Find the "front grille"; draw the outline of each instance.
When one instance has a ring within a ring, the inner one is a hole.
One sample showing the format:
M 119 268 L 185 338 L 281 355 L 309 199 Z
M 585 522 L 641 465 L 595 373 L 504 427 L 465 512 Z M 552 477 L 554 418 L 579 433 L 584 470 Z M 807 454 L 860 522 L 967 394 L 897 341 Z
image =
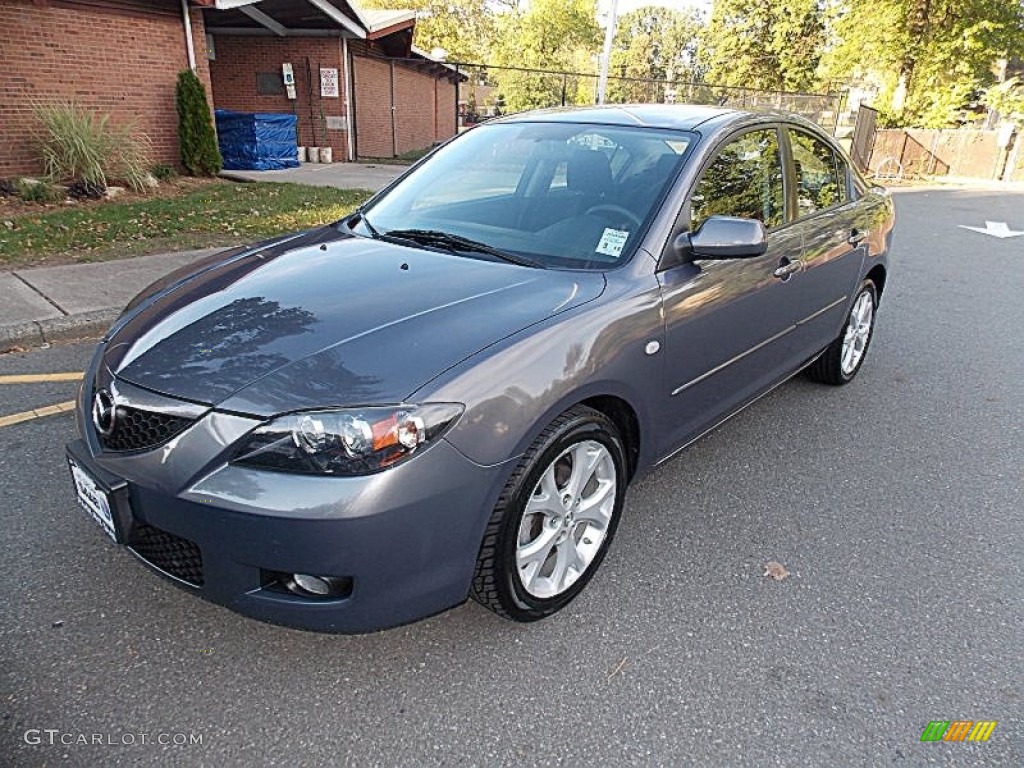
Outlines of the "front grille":
M 138 556 L 168 574 L 197 587 L 203 586 L 204 582 L 202 556 L 199 547 L 193 542 L 155 527 L 140 523 L 136 526 L 130 546 Z
M 125 406 L 118 405 L 116 411 L 113 431 L 108 435 L 99 437 L 106 450 L 117 452 L 137 451 L 153 448 L 169 440 L 184 430 L 193 423 L 193 419 Z

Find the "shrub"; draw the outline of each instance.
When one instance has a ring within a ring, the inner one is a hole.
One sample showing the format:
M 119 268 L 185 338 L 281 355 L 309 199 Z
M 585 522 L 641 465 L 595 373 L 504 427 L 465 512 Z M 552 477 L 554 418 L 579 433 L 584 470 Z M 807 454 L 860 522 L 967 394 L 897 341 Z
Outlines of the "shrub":
M 173 166 L 166 164 L 158 164 L 151 167 L 149 171 L 152 176 L 159 181 L 167 181 L 177 176 L 177 171 Z
M 179 142 L 181 151 L 182 163 L 191 175 L 214 176 L 221 170 L 223 161 L 218 146 L 204 87 L 195 73 L 190 70 L 185 70 L 178 74 L 176 101 L 179 120 Z
M 15 182 L 14 186 L 18 197 L 27 202 L 44 203 L 58 202 L 66 197 L 64 189 L 44 181 L 35 182 L 23 179 Z
M 11 196 L 17 195 L 17 190 L 15 184 L 10 179 L 4 178 L 0 178 L 0 197 Z
M 148 137 L 136 131 L 134 123 L 113 126 L 109 115 L 97 113 L 68 102 L 35 105 L 34 111 L 42 129 L 35 137 L 37 147 L 43 159 L 45 172 L 50 181 L 80 180 L 105 189 L 110 180 L 122 181 L 137 191 L 144 191 L 146 187 L 149 143 Z

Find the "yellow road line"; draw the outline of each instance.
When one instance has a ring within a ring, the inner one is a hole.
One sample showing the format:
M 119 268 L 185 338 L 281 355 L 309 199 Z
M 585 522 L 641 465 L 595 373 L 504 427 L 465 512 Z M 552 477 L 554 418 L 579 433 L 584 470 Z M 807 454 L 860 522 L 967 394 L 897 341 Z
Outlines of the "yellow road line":
M 18 384 L 51 382 L 78 381 L 83 377 L 83 373 L 79 372 L 68 372 L 64 373 L 26 374 L 4 375 L 0 375 L 0 385 L 5 384 Z
M 67 401 L 32 410 L 0 417 L 0 428 L 28 421 L 47 416 L 65 413 L 73 410 L 75 406 L 75 401 Z

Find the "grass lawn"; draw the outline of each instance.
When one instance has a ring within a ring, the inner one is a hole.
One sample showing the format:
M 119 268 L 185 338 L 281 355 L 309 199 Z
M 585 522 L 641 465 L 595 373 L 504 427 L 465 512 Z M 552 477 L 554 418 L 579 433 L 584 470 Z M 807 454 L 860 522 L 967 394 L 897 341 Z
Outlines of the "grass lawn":
M 200 183 L 185 181 L 163 186 L 156 196 L 67 205 L 5 207 L 0 199 L 0 269 L 35 265 L 95 261 L 163 251 L 242 243 L 331 222 L 349 212 L 372 193 L 365 190 L 347 190 L 291 184 L 264 183 L 240 184 L 223 181 Z

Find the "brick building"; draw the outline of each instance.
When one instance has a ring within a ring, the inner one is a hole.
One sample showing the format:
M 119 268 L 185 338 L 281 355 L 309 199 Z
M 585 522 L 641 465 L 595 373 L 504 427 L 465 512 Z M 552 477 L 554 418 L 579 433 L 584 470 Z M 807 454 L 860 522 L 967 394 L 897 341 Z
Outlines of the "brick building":
M 411 47 L 415 14 L 403 11 L 366 11 L 345 0 L 0 0 L 0 57 L 6 71 L 0 85 L 0 177 L 40 171 L 40 165 L 32 150 L 33 103 L 62 99 L 111 114 L 115 122 L 131 121 L 152 140 L 154 162 L 178 163 L 175 81 L 179 71 L 192 66 L 204 83 L 214 106 L 243 111 L 294 112 L 298 117 L 300 144 L 333 146 L 335 161 L 364 156 L 393 156 L 443 140 L 454 134 L 457 73 Z M 295 78 L 295 99 L 290 99 L 281 75 L 284 63 L 291 63 Z

